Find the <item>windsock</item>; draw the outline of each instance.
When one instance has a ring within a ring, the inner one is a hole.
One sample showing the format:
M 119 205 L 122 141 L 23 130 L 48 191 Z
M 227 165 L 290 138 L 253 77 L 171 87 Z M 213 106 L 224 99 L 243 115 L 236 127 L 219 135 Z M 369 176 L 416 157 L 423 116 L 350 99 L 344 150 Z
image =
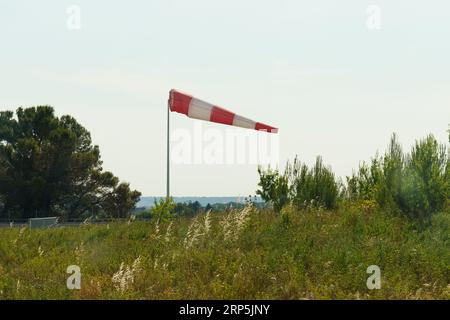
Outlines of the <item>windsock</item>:
M 190 95 L 172 89 L 170 92 L 169 105 L 171 111 L 181 113 L 191 118 L 217 123 L 262 131 L 273 133 L 278 133 L 278 129 L 260 122 L 256 122 L 247 118 L 243 117 L 225 109 L 214 105 L 196 98 Z

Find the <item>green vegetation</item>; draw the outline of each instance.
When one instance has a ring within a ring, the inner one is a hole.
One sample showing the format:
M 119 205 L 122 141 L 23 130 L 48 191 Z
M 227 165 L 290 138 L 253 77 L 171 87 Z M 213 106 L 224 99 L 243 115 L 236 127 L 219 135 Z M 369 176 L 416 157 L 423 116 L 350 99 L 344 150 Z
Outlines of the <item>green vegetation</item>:
M 87 218 L 91 216 L 126 217 L 134 207 L 140 196 L 139 192 L 130 190 L 129 183 L 119 183 L 119 179 L 110 172 L 103 171 L 99 147 L 92 145 L 90 133 L 71 116 L 66 115 L 59 118 L 55 116 L 53 108 L 48 106 L 40 106 L 24 109 L 18 108 L 15 117 L 13 111 L 0 111 L 0 219 L 22 219 L 32 217 L 56 216 L 65 219 Z
M 277 170 L 272 170 L 270 167 L 266 170 L 259 168 L 260 181 L 259 185 L 260 189 L 257 193 L 262 199 L 271 204 L 276 212 L 280 212 L 283 207 L 287 205 L 294 205 L 297 209 L 301 209 L 310 207 L 319 208 L 325 208 L 331 210 L 337 208 L 339 197 L 340 185 L 330 167 L 325 166 L 320 155 L 316 160 L 315 165 L 311 168 L 300 162 L 297 157 L 292 164 L 288 162 L 284 173 L 282 174 Z
M 375 156 L 369 164 L 363 163 L 357 172 L 347 179 L 347 183 L 343 184 L 336 179 L 331 169 L 323 165 L 322 159 L 318 157 L 314 166 L 310 169 L 296 159 L 292 165 L 288 162 L 283 175 L 277 170 L 259 168 L 260 180 L 258 194 L 266 201 L 271 204 L 276 212 L 280 212 L 284 206 L 291 205 L 298 209 L 309 207 L 332 209 L 347 203 L 363 202 L 409 218 L 420 223 L 429 223 L 432 215 L 441 212 L 449 206 L 450 192 L 450 165 L 449 148 L 443 144 L 439 144 L 432 135 L 416 142 L 410 153 L 404 153 L 394 133 L 387 151 L 383 156 Z
M 395 134 L 391 140 L 388 150 L 383 157 L 377 156 L 371 161 L 370 165 L 364 163 L 360 168 L 358 173 L 347 179 L 348 185 L 348 197 L 352 200 L 356 199 L 373 200 L 381 207 L 390 209 L 417 221 L 428 221 L 432 215 L 443 210 L 448 203 L 450 196 L 450 162 L 447 147 L 439 144 L 433 136 L 429 136 L 422 140 L 416 142 L 409 154 L 404 154 Z
M 198 214 L 210 211 L 216 212 L 226 212 L 235 209 L 242 209 L 248 205 L 252 205 L 256 208 L 266 208 L 265 204 L 261 202 L 256 202 L 256 198 L 249 197 L 244 199 L 244 203 L 231 202 L 227 203 L 217 203 L 212 205 L 208 203 L 206 206 L 202 206 L 199 201 L 195 201 L 179 202 L 175 203 L 173 197 L 156 199 L 155 198 L 153 207 L 149 209 L 136 209 L 134 213 L 135 217 L 139 219 L 155 219 L 158 221 L 171 219 L 177 217 L 193 217 Z
M 290 207 L 283 208 L 282 214 L 252 208 L 215 214 L 200 214 L 193 218 L 181 217 L 159 223 L 155 220 L 148 222 L 113 223 L 109 225 L 89 225 L 41 230 L 10 228 L 0 229 L 0 299 L 122 299 L 256 299 L 382 299 L 450 299 L 450 212 L 433 215 L 430 226 L 425 230 L 419 231 L 408 220 L 375 208 L 357 204 L 331 212 L 323 209 L 306 209 L 300 212 Z M 68 265 L 78 265 L 81 269 L 81 290 L 66 289 L 67 269 Z M 381 290 L 368 290 L 366 282 L 369 275 L 366 271 L 371 264 L 381 267 Z
M 88 220 L 80 226 L 35 230 L 24 228 L 0 228 L 0 299 L 319 299 L 450 299 L 450 166 L 449 147 L 438 143 L 432 135 L 416 142 L 410 153 L 405 153 L 394 135 L 386 152 L 364 164 L 344 183 L 336 178 L 331 168 L 324 165 L 320 156 L 311 168 L 296 159 L 283 171 L 259 168 L 260 180 L 258 194 L 268 203 L 267 207 L 257 207 L 249 198 L 245 207 L 239 208 L 208 206 L 204 208 L 197 202 L 175 204 L 172 198 L 158 200 L 152 209 L 138 213 L 150 221 L 111 222 L 105 225 L 92 225 Z M 16 121 L 12 112 L 0 112 L 0 217 L 25 217 L 34 211 L 39 216 L 52 214 L 67 218 L 94 215 L 127 217 L 138 199 L 139 192 L 131 191 L 128 184 L 122 184 L 109 172 L 103 172 L 98 147 L 92 146 L 89 133 L 68 115 L 57 119 L 50 107 L 18 109 Z M 81 268 L 81 287 L 78 291 L 66 288 L 67 268 L 75 265 Z M 381 290 L 369 290 L 367 286 L 368 268 L 374 265 L 381 269 Z

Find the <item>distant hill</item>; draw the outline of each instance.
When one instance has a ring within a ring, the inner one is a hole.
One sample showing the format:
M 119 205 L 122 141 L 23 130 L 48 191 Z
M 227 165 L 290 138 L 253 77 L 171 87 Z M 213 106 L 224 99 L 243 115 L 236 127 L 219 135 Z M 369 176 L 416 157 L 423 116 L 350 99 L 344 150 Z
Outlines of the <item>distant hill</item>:
M 237 197 L 174 197 L 174 201 L 177 203 L 189 202 L 189 201 L 193 202 L 198 201 L 202 206 L 206 206 L 208 203 L 212 205 L 213 204 L 226 204 L 232 202 L 245 203 L 245 197 L 241 197 L 235 196 Z M 150 197 L 141 197 L 140 201 L 137 203 L 137 207 L 149 207 L 153 206 L 155 200 L 158 200 L 165 197 L 154 197 L 148 196 Z M 256 202 L 262 202 L 261 197 L 256 197 Z

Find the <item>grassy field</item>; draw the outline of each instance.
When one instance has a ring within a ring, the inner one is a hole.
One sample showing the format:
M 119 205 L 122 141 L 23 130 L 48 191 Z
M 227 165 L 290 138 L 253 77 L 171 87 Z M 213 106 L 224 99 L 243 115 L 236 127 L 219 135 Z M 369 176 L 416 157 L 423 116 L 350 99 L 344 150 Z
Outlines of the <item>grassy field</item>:
M 450 299 L 450 216 L 448 212 L 435 215 L 430 225 L 425 228 L 415 227 L 406 220 L 371 208 L 352 206 L 332 212 L 322 210 L 298 211 L 286 209 L 280 214 L 252 209 L 219 214 L 203 214 L 193 218 L 178 218 L 158 224 L 151 222 L 112 223 L 108 225 L 91 225 L 40 230 L 5 228 L 0 230 L 0 299 L 383 299 Z M 67 275 L 66 270 L 69 265 L 78 265 L 81 269 L 81 290 L 69 290 L 66 286 Z M 368 290 L 366 283 L 368 277 L 367 268 L 371 265 L 378 265 L 381 270 L 381 290 Z

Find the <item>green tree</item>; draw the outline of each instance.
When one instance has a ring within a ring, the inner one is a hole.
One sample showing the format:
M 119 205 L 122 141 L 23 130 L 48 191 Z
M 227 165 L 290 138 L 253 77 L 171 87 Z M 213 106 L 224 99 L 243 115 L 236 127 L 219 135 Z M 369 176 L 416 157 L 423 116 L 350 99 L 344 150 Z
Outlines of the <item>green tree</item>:
M 168 197 L 170 198 L 162 198 L 157 201 L 157 200 L 154 201 L 154 205 L 151 210 L 151 215 L 152 217 L 157 219 L 158 223 L 161 221 L 167 220 L 173 217 L 175 210 L 176 205 L 172 197 Z
M 99 148 L 92 144 L 90 133 L 71 116 L 55 117 L 53 108 L 49 106 L 25 108 L 17 109 L 15 118 L 12 111 L 0 111 L 0 197 L 3 203 L 2 217 L 12 218 L 23 218 L 39 216 L 56 215 L 68 218 L 76 218 L 84 214 L 99 213 L 105 205 L 105 201 L 111 201 L 111 195 L 115 193 L 119 180 L 112 173 L 103 171 Z
M 429 134 L 426 138 L 416 142 L 406 160 L 405 170 L 401 186 L 401 198 L 399 202 L 400 209 L 412 218 L 425 219 L 429 219 L 433 213 L 443 210 L 450 196 L 450 183 L 448 151 L 445 145 L 439 144 L 433 136 Z
M 102 202 L 102 207 L 106 213 L 112 217 L 117 218 L 126 218 L 131 210 L 135 209 L 135 206 L 141 195 L 141 193 L 137 191 L 132 191 L 128 183 L 121 183 L 114 187 L 113 191 L 107 194 L 105 201 Z
M 257 185 L 261 188 L 255 192 L 260 196 L 266 202 L 267 202 L 273 206 L 274 211 L 280 212 L 282 208 L 290 202 L 290 193 L 289 178 L 287 174 L 280 174 L 278 170 L 272 170 L 270 167 L 266 170 L 260 167 L 259 166 L 258 171 L 260 177 L 260 181 Z

